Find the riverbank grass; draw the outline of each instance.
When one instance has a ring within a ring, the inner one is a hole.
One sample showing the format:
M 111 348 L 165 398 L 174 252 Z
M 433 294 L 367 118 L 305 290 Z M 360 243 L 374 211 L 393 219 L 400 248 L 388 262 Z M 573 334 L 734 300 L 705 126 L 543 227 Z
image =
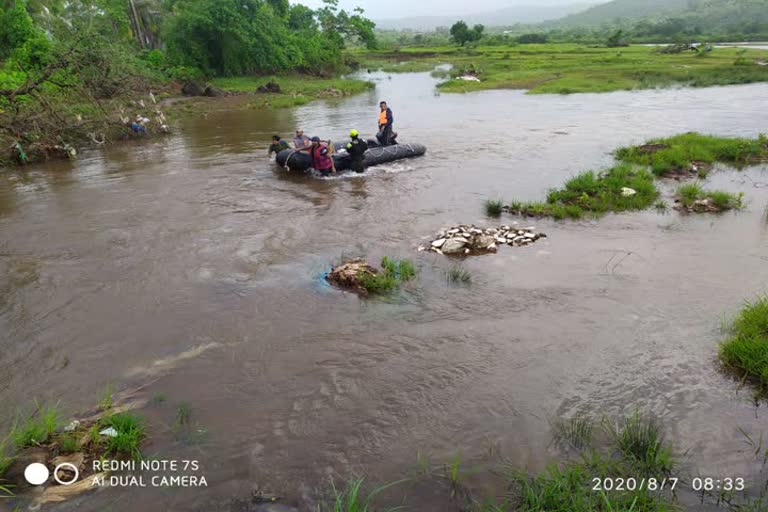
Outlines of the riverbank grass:
M 294 74 L 284 74 L 286 75 L 230 77 L 212 79 L 211 84 L 215 87 L 227 92 L 248 94 L 257 92 L 258 88 L 270 82 L 277 83 L 280 87 L 281 93 L 259 93 L 257 99 L 253 102 L 253 106 L 258 107 L 285 108 L 303 105 L 320 98 L 342 97 L 361 93 L 376 86 L 371 82 L 357 79 L 343 78 L 326 78 Z
M 489 200 L 491 199 L 485 201 L 484 206 L 486 213 L 487 217 L 496 217 L 500 216 L 503 211 L 504 206 L 503 201 L 499 200 Z
M 729 337 L 720 344 L 719 355 L 722 362 L 726 368 L 736 371 L 746 380 L 750 380 L 757 384 L 759 393 L 766 396 L 768 389 L 768 296 L 763 296 L 750 303 L 746 304 L 729 326 Z
M 516 214 L 537 217 L 549 216 L 558 219 L 570 218 L 577 219 L 587 215 L 599 216 L 609 212 L 618 212 L 644 209 L 652 205 L 659 195 L 652 174 L 646 170 L 627 165 L 620 165 L 598 173 L 587 171 L 572 178 L 566 182 L 563 188 L 550 190 L 545 203 L 537 202 L 528 203 L 520 202 L 512 202 L 506 210 Z
M 610 48 L 566 43 L 465 47 L 448 46 L 430 47 L 408 47 L 396 52 L 386 51 L 357 53 L 357 58 L 373 68 L 378 64 L 389 71 L 407 70 L 412 67 L 424 68 L 441 64 L 453 64 L 452 78 L 439 85 L 440 91 L 458 93 L 492 89 L 525 89 L 534 94 L 563 94 L 658 88 L 679 85 L 698 87 L 768 81 L 768 67 L 757 64 L 768 59 L 768 51 L 731 48 L 716 48 L 703 58 L 689 52 L 674 54 L 659 53 L 657 48 L 639 45 L 622 48 Z M 456 79 L 467 71 L 479 78 L 479 82 Z
M 55 407 L 46 407 L 33 416 L 15 424 L 12 428 L 10 436 L 13 441 L 16 448 L 21 449 L 46 443 L 60 425 L 60 411 Z
M 707 135 L 692 132 L 666 138 L 653 139 L 642 145 L 625 147 L 616 151 L 616 158 L 622 162 L 646 166 L 650 167 L 654 174 L 661 177 L 683 173 L 704 177 L 711 165 L 718 162 L 735 166 L 739 166 L 768 161 L 768 137 L 761 135 L 756 138 L 732 138 Z

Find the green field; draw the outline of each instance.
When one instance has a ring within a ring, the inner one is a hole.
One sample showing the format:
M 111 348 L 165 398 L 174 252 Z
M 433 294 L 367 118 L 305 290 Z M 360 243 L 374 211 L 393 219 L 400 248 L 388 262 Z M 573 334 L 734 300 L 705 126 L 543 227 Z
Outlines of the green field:
M 715 48 L 711 52 L 668 54 L 659 54 L 656 47 L 636 46 L 617 48 L 597 47 L 575 44 L 533 44 L 508 46 L 481 46 L 474 48 L 462 48 L 451 46 L 428 48 L 403 48 L 397 52 L 363 52 L 356 54 L 362 65 L 372 69 L 381 68 L 388 72 L 420 70 L 441 64 L 453 64 L 454 74 L 473 68 L 481 82 L 475 82 L 450 79 L 440 84 L 440 89 L 445 92 L 465 92 L 490 89 L 527 89 L 531 93 L 543 94 L 552 93 L 561 94 L 657 88 L 679 85 L 698 87 L 768 81 L 768 56 L 768 51 L 736 48 Z

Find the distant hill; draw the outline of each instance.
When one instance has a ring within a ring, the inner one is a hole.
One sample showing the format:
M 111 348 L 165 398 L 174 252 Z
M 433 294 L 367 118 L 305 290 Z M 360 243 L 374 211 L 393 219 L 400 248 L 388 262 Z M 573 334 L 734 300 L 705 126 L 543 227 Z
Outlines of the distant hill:
M 620 20 L 624 25 L 628 22 L 639 28 L 636 32 L 671 36 L 675 34 L 693 35 L 698 34 L 768 34 L 768 0 L 614 0 L 607 3 L 591 7 L 585 11 L 566 16 L 558 20 L 545 23 L 544 27 L 552 28 L 587 27 L 614 23 Z
M 698 3 L 696 0 L 614 0 L 607 3 L 591 7 L 584 11 L 566 16 L 556 21 L 557 25 L 576 26 L 591 26 L 609 23 L 621 18 L 632 19 L 649 18 L 668 15 L 681 12 Z
M 471 14 L 459 15 L 422 16 L 375 20 L 377 28 L 397 30 L 409 29 L 414 30 L 432 30 L 440 26 L 449 27 L 462 18 L 469 25 L 482 24 L 488 27 L 499 26 L 508 26 L 520 23 L 527 24 L 532 24 L 560 18 L 569 14 L 580 12 L 600 2 L 600 0 L 578 0 L 574 3 L 559 6 L 543 5 L 532 5 L 512 7 L 488 12 L 476 12 Z

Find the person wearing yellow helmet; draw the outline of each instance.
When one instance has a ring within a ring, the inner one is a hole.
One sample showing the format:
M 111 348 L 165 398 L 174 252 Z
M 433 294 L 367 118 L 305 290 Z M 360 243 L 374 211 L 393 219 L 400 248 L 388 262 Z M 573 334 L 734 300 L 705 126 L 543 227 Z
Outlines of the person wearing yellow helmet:
M 350 168 L 354 171 L 360 173 L 365 171 L 364 154 L 368 148 L 367 144 L 364 140 L 360 140 L 358 131 L 353 128 L 350 132 L 351 141 L 346 146 L 347 153 L 350 155 Z

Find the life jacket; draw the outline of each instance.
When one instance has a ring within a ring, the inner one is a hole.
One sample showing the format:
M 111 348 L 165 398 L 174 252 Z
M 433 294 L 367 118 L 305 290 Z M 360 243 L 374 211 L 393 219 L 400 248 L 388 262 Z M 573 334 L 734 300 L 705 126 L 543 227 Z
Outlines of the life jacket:
M 386 110 L 380 112 L 379 117 L 379 125 L 386 125 L 388 122 L 387 113 L 387 109 L 384 109 Z
M 332 160 L 329 154 L 328 147 L 324 144 L 320 144 L 317 146 L 312 148 L 310 152 L 312 157 L 313 167 L 317 170 L 323 170 L 332 168 Z

